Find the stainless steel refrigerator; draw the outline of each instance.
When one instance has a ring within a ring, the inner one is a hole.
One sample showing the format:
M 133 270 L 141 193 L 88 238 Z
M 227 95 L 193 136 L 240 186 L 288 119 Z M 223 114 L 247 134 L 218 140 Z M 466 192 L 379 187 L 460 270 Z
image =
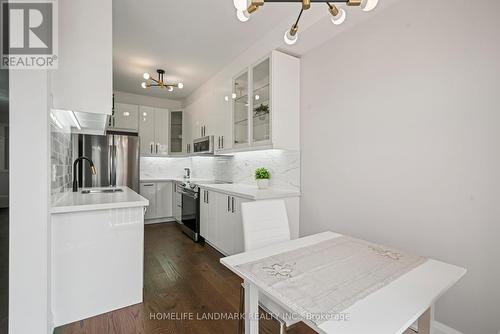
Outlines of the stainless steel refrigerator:
M 91 187 L 126 186 L 139 193 L 139 165 L 140 161 L 139 144 L 139 137 L 135 135 L 109 134 L 101 136 L 99 135 L 89 135 L 75 134 L 73 139 L 74 147 L 74 157 L 85 156 L 93 161 L 97 171 L 95 177 L 84 163 L 80 164 L 78 172 L 79 184 L 85 187 Z

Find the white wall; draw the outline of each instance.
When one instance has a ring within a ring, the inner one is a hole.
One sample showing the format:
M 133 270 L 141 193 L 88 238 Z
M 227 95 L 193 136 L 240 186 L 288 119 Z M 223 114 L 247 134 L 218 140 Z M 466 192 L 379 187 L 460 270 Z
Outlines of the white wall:
M 301 235 L 331 230 L 390 245 L 465 267 L 469 270 L 466 276 L 437 303 L 436 319 L 469 334 L 497 334 L 500 329 L 500 252 L 498 239 L 500 235 L 500 111 L 499 107 L 500 67 L 500 1 L 484 0 L 479 7 L 464 0 L 442 1 L 404 1 L 383 11 L 375 12 L 369 20 L 308 53 L 302 58 L 301 127 L 302 168 Z
M 140 105 L 152 107 L 163 108 L 171 110 L 182 110 L 182 102 L 177 100 L 173 100 L 165 98 L 159 98 L 129 93 L 118 91 L 114 91 L 115 103 L 123 103 Z
M 48 283 L 49 279 L 49 226 L 48 222 L 49 194 L 49 141 L 47 71 L 37 70 L 15 70 L 10 72 L 10 206 L 9 298 L 9 334 L 48 333 L 50 320 Z

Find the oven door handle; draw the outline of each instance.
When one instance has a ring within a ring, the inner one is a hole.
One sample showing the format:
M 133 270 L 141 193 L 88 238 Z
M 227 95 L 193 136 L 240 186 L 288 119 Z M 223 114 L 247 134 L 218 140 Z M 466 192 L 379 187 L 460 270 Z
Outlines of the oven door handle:
M 186 196 L 191 198 L 196 199 L 198 198 L 198 194 L 196 193 L 192 193 L 181 190 L 180 192 L 182 195 L 186 195 Z

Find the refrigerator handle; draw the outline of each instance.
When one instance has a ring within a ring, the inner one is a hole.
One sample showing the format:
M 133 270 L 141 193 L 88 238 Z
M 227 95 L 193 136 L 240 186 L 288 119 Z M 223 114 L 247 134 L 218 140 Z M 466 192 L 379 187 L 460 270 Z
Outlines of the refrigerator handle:
M 113 154 L 113 149 L 114 145 L 113 141 L 113 137 L 112 135 L 108 137 L 108 143 L 109 147 L 108 156 L 109 176 L 109 186 L 112 186 L 113 178 L 114 163 Z
M 116 177 L 117 173 L 116 168 L 117 170 L 117 162 L 116 164 L 117 158 L 117 152 L 116 143 L 113 137 L 113 158 L 114 162 L 113 171 L 113 182 L 112 186 L 115 187 L 116 187 L 117 183 Z

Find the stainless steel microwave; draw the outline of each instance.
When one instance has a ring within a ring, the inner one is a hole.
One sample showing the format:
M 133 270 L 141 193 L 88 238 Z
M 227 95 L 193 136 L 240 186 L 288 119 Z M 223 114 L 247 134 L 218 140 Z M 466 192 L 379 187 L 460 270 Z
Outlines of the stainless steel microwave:
M 213 154 L 214 152 L 214 136 L 207 136 L 193 140 L 193 151 L 194 153 L 205 154 Z

